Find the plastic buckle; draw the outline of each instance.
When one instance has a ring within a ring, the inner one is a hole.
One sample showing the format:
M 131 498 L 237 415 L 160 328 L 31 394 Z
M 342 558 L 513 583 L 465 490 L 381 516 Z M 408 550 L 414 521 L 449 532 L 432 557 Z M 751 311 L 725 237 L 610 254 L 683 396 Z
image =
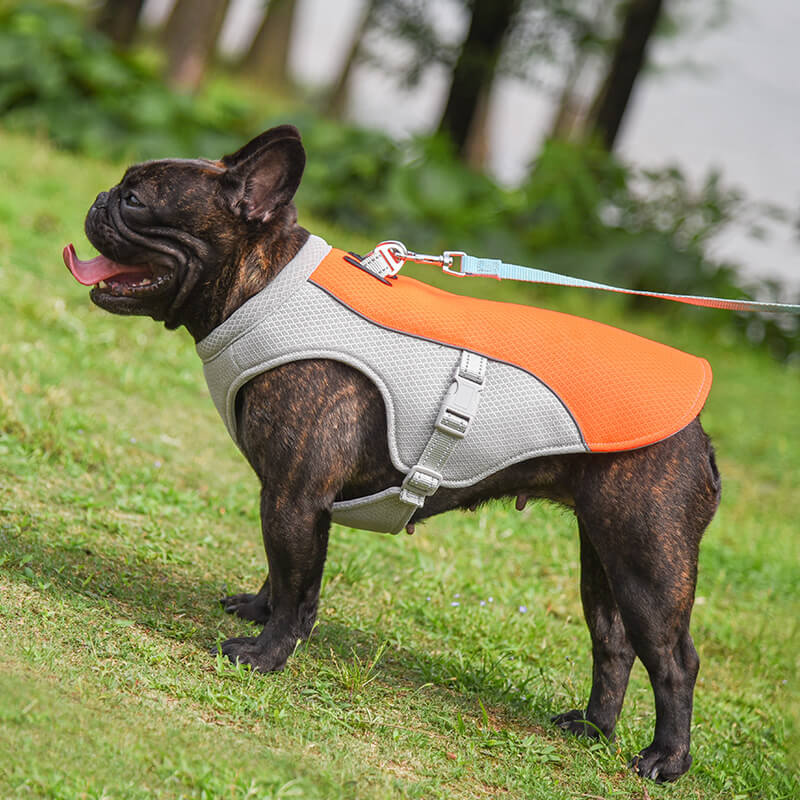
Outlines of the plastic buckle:
M 471 422 L 471 418 L 445 406 L 440 409 L 434 427 L 439 431 L 459 439 L 464 438 L 469 428 Z
M 412 468 L 403 481 L 400 496 L 401 501 L 422 507 L 426 498 L 430 496 L 436 492 L 442 480 L 441 474 L 417 464 Z
M 435 422 L 435 429 L 459 439 L 464 438 L 471 425 L 473 417 L 478 406 L 483 385 L 459 374 L 455 378 L 444 399 Z

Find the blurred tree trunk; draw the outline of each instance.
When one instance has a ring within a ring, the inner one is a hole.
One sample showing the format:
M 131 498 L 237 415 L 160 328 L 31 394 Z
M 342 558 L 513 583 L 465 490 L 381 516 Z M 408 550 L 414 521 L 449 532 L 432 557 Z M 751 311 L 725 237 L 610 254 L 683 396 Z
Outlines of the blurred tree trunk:
M 593 41 L 603 37 L 603 31 L 613 29 L 615 11 L 620 4 L 619 0 L 594 0 L 593 13 L 587 16 L 588 27 L 579 30 L 573 36 L 575 50 L 566 72 L 564 83 L 550 130 L 549 138 L 566 140 L 584 137 L 587 122 L 588 104 L 577 88 L 587 72 L 595 72 L 597 54 L 586 46 L 586 41 Z
M 490 149 L 489 130 L 491 82 L 481 87 L 470 124 L 467 138 L 462 149 L 462 157 L 467 164 L 476 169 L 483 169 L 488 161 Z
M 555 115 L 551 124 L 549 138 L 560 139 L 566 139 L 570 136 L 576 115 L 575 106 L 575 86 L 584 64 L 585 56 L 580 50 L 575 56 L 568 68 L 562 89 L 560 93 Z
M 177 0 L 166 26 L 164 38 L 167 55 L 166 79 L 168 84 L 177 89 L 195 91 L 200 87 L 214 53 L 216 42 L 226 14 L 229 0 Z
M 614 48 L 607 73 L 590 107 L 587 123 L 587 133 L 595 135 L 607 150 L 611 151 L 615 143 L 637 79 L 646 62 L 646 54 L 648 43 L 662 12 L 663 0 L 629 0 L 624 11 L 620 35 Z
M 285 91 L 291 86 L 288 65 L 290 46 L 297 0 L 270 0 L 265 16 L 248 52 L 241 63 L 241 70 L 251 78 L 278 91 Z
M 376 4 L 376 0 L 367 0 L 363 12 L 361 20 L 354 35 L 351 46 L 339 75 L 329 92 L 326 103 L 326 114 L 338 119 L 343 118 L 347 108 L 349 97 L 349 85 L 353 70 L 361 58 L 361 48 L 362 42 L 372 22 L 372 17 Z
M 105 0 L 97 15 L 95 25 L 98 30 L 105 34 L 117 45 L 126 49 L 132 42 L 137 30 L 139 17 L 145 0 Z
M 473 129 L 485 115 L 477 113 L 481 106 L 481 97 L 486 104 L 504 40 L 520 4 L 520 0 L 474 0 L 470 26 L 453 73 L 453 78 L 444 113 L 438 129 L 450 137 L 463 157 L 467 157 L 469 150 L 468 140 L 478 141 L 482 133 Z

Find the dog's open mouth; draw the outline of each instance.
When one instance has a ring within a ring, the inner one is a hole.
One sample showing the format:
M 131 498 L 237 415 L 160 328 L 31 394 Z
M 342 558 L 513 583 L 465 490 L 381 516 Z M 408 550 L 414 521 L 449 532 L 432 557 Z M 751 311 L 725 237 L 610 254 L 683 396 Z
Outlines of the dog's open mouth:
M 95 287 L 94 291 L 121 297 L 131 297 L 157 293 L 171 282 L 171 275 L 162 271 L 157 272 L 148 265 L 126 265 L 115 262 L 102 255 L 85 261 L 78 258 L 73 245 L 71 244 L 64 248 L 63 255 L 64 263 L 76 279 L 83 285 Z

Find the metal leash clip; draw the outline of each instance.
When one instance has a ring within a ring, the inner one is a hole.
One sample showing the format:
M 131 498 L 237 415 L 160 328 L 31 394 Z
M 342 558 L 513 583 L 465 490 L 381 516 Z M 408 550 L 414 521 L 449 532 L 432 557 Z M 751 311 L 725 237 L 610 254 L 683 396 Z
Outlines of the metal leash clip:
M 380 243 L 361 260 L 361 267 L 365 269 L 383 280 L 396 276 L 406 261 L 437 266 L 447 273 L 455 276 L 464 277 L 464 272 L 454 269 L 454 258 L 463 258 L 466 254 L 461 251 L 446 251 L 441 255 L 431 255 L 412 252 L 401 242 L 394 240 L 388 240 Z

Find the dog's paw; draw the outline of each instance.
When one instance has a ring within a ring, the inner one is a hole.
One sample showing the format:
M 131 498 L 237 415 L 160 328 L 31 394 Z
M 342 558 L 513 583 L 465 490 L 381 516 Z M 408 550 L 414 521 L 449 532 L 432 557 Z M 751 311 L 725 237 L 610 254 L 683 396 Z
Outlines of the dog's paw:
M 557 726 L 577 736 L 593 738 L 599 738 L 605 735 L 603 731 L 597 726 L 586 719 L 584 711 L 575 709 L 552 717 L 551 720 Z
M 220 603 L 227 614 L 234 614 L 246 620 L 264 624 L 270 619 L 270 610 L 269 605 L 261 595 L 243 593 L 225 597 L 220 599 Z
M 683 755 L 666 753 L 650 745 L 633 758 L 630 764 L 631 769 L 638 774 L 659 783 L 674 781 L 686 772 L 691 767 L 692 757 L 688 752 Z
M 270 649 L 265 649 L 255 637 L 240 637 L 227 640 L 221 644 L 221 652 L 234 663 L 240 663 L 249 665 L 255 670 L 263 673 L 279 671 L 283 669 L 287 660 L 289 652 L 283 652 L 282 648 Z

